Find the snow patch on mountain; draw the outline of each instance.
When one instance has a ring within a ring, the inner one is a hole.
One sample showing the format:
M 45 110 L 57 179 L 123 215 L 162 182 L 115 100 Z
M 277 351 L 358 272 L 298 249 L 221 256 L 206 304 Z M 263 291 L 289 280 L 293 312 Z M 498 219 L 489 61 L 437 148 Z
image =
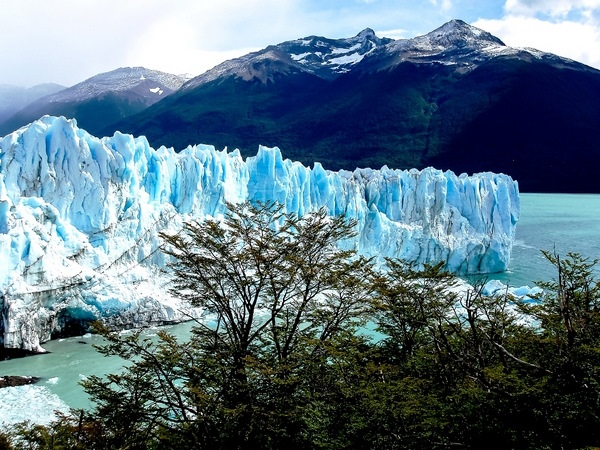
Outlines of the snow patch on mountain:
M 358 51 L 360 49 L 361 45 L 360 43 L 354 45 L 349 48 L 333 48 L 330 52 L 330 54 L 334 55 L 341 54 L 345 54 Z
M 354 54 L 350 54 L 333 58 L 323 63 L 325 64 L 338 65 L 355 64 L 359 62 L 363 59 L 365 55 L 363 55 L 356 53 L 352 53 Z
M 290 55 L 292 59 L 296 61 L 301 61 L 301 60 L 314 53 L 306 52 L 305 53 L 297 54 L 292 54 Z
M 329 39 L 324 37 L 312 36 L 285 42 L 243 56 L 220 64 L 190 81 L 183 88 L 187 90 L 217 79 L 232 76 L 247 80 L 255 78 L 262 81 L 273 80 L 273 76 L 265 76 L 264 72 L 258 72 L 254 66 L 268 60 L 277 63 L 271 65 L 270 70 L 275 71 L 279 70 L 288 73 L 294 70 L 301 72 L 308 72 L 320 77 L 328 79 L 335 78 L 341 72 L 347 71 L 349 66 L 355 65 L 374 50 L 391 42 L 388 38 L 378 38 L 371 29 L 366 29 L 354 37 L 341 39 Z
M 0 343 L 7 347 L 41 350 L 40 344 L 72 325 L 103 317 L 108 324 L 120 328 L 181 320 L 194 311 L 169 293 L 165 255 L 161 252 L 159 232 L 177 233 L 189 218 L 223 217 L 227 202 L 275 201 L 284 205 L 287 212 L 301 216 L 323 207 L 332 215 L 343 215 L 356 221 L 357 238 L 344 244 L 380 261 L 385 257 L 397 257 L 416 264 L 443 261 L 448 269 L 461 274 L 503 271 L 508 263 L 519 213 L 518 184 L 506 175 L 487 173 L 468 176 L 432 169 L 403 171 L 386 168 L 331 172 L 316 163 L 312 169 L 283 158 L 279 149 L 260 147 L 257 155 L 243 160 L 237 150 L 230 153 L 206 145 L 191 146 L 179 153 L 167 148 L 152 149 L 144 137 L 137 138 L 117 132 L 113 137 L 99 139 L 78 128 L 75 121 L 47 116 L 0 139 L 0 261 Z

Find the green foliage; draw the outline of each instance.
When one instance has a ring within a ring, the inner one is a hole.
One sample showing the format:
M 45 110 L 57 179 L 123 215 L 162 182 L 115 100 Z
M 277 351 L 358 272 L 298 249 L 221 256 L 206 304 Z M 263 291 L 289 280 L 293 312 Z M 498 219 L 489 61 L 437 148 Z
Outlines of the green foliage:
M 99 352 L 129 360 L 124 372 L 103 378 L 91 377 L 83 384 L 96 406 L 92 411 L 63 416 L 50 427 L 21 426 L 5 444 L 6 448 L 156 449 L 419 449 L 459 447 L 472 448 L 586 448 L 600 444 L 600 286 L 593 276 L 595 262 L 570 253 L 566 258 L 544 253 L 557 270 L 557 279 L 541 283 L 545 291 L 535 302 L 518 300 L 507 294 L 487 297 L 480 284 L 468 289 L 438 265 L 418 269 L 391 259 L 383 271 L 373 267 L 370 262 L 336 245 L 351 236 L 351 224 L 319 212 L 300 219 L 286 215 L 274 204 L 232 206 L 223 226 L 213 221 L 188 223 L 180 235 L 163 236 L 174 274 L 173 291 L 206 311 L 210 320 L 199 321 L 189 341 L 181 342 L 163 331 L 155 342 L 136 335 L 122 336 L 97 328 L 109 341 Z
M 546 369 L 547 374 L 543 381 L 545 400 L 542 406 L 545 420 L 555 439 L 568 447 L 580 447 L 599 444 L 600 438 L 598 427 L 600 420 L 600 284 L 593 274 L 597 260 L 592 261 L 577 254 L 569 253 L 563 258 L 556 254 L 544 252 L 545 257 L 558 269 L 556 279 L 539 283 L 545 293 L 537 304 L 520 304 L 521 309 L 538 325 L 536 347 L 528 349 Z
M 102 432 L 97 423 L 88 419 L 83 410 L 73 410 L 69 416 L 61 413 L 57 413 L 58 418 L 51 426 L 33 425 L 27 422 L 18 425 L 14 431 L 6 438 L 7 447 L 1 447 L 2 441 L 0 437 L 0 448 L 19 450 L 29 450 L 33 449 L 46 450 L 81 450 L 90 448 L 103 449 L 107 450 L 112 447 L 104 445 Z

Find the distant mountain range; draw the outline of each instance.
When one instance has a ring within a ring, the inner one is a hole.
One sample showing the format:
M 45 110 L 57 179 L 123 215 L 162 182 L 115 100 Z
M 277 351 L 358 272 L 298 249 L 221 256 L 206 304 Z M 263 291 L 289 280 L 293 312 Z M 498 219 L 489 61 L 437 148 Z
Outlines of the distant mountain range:
M 397 40 L 378 38 L 370 28 L 349 39 L 335 39 L 312 36 L 275 45 L 224 63 L 185 83 L 161 87 L 163 94 L 141 98 L 111 88 L 87 97 L 79 95 L 68 101 L 52 102 L 49 98 L 65 99 L 66 90 L 38 101 L 39 109 L 28 107 L 29 121 L 44 113 L 57 114 L 48 106 L 69 105 L 70 110 L 59 114 L 77 117 L 80 126 L 93 133 L 111 135 L 115 129 L 147 137 L 153 146 L 165 145 L 181 149 L 191 144 L 206 143 L 219 147 L 239 148 L 244 155 L 254 155 L 259 144 L 280 147 L 285 156 L 309 164 L 319 160 L 327 169 L 352 169 L 359 167 L 423 168 L 428 166 L 468 173 L 485 171 L 504 172 L 519 181 L 522 192 L 600 192 L 600 182 L 595 173 L 600 165 L 600 71 L 583 64 L 533 49 L 510 48 L 495 36 L 456 19 L 423 36 Z M 148 91 L 159 84 L 147 83 L 142 90 Z M 0 131 L 8 132 L 12 124 L 0 126 Z M 81 84 L 95 85 L 94 77 Z
M 0 123 L 4 121 L 29 104 L 47 95 L 53 94 L 66 88 L 58 84 L 46 83 L 27 88 L 5 84 L 0 84 Z
M 140 67 L 123 68 L 97 75 L 71 87 L 53 91 L 44 96 L 39 97 L 0 123 L 0 134 L 5 134 L 31 122 L 46 114 L 60 116 L 75 117 L 81 127 L 93 134 L 100 134 L 106 129 L 116 130 L 113 126 L 119 120 L 145 109 L 179 89 L 187 79 L 183 77 Z

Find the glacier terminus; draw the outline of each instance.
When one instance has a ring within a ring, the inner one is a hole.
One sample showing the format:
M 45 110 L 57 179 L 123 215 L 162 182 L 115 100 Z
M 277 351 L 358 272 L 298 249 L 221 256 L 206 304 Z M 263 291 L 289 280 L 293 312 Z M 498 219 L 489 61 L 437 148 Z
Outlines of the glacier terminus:
M 332 172 L 315 163 L 313 169 L 283 158 L 279 149 L 260 147 L 256 156 L 243 159 L 238 151 L 219 150 L 207 145 L 191 146 L 180 152 L 167 148 L 151 149 L 146 138 L 116 133 L 110 138 L 96 138 L 77 126 L 75 120 L 47 116 L 0 139 L 0 346 L 42 352 L 41 343 L 102 317 L 110 326 L 125 328 L 184 320 L 195 312 L 169 293 L 166 257 L 160 250 L 159 232 L 177 233 L 190 218 L 222 218 L 227 202 L 274 201 L 283 204 L 286 212 L 301 215 L 324 207 L 332 215 L 342 215 L 357 221 L 355 240 L 343 243 L 382 263 L 384 257 L 396 257 L 418 265 L 443 261 L 447 269 L 457 274 L 500 272 L 507 269 L 520 210 L 518 183 L 504 174 L 482 173 L 469 176 L 428 168 L 423 170 L 361 169 Z

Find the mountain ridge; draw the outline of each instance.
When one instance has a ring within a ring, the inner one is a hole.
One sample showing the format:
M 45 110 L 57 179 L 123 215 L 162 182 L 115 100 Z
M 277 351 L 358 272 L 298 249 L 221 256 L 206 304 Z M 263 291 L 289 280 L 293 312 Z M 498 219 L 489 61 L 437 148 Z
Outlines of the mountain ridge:
M 592 167 L 600 165 L 600 71 L 572 60 L 534 49 L 510 47 L 491 34 L 455 18 L 425 35 L 404 39 L 379 38 L 369 27 L 350 38 L 332 39 L 320 36 L 310 36 L 280 43 L 223 63 L 185 82 L 172 93 L 148 81 L 140 88 L 157 101 L 140 100 L 139 93 L 108 92 L 70 105 L 62 110 L 39 108 L 22 121 L 0 129 L 7 133 L 44 114 L 75 116 L 80 124 L 95 135 L 111 135 L 117 130 L 147 137 L 154 147 L 162 145 L 180 150 L 197 143 L 240 149 L 243 156 L 250 156 L 259 145 L 279 146 L 286 157 L 310 165 L 317 161 L 332 170 L 366 167 L 422 168 L 431 166 L 471 173 L 484 171 L 505 172 L 519 181 L 524 192 L 600 192 Z
M 0 122 L 5 120 L 29 104 L 45 96 L 60 91 L 66 87 L 55 83 L 43 83 L 28 88 L 9 84 L 0 84 Z
M 189 81 L 178 92 L 132 117 L 116 124 L 121 131 L 146 136 L 154 146 L 164 145 L 179 150 L 196 143 L 207 143 L 220 147 L 239 148 L 246 157 L 259 145 L 279 146 L 286 157 L 308 164 L 318 161 L 331 170 L 365 167 L 423 168 L 431 165 L 460 173 L 490 171 L 507 173 L 520 182 L 523 192 L 600 192 L 600 186 L 589 167 L 600 164 L 600 71 L 568 59 L 537 50 L 509 47 L 491 34 L 455 19 L 425 35 L 407 39 L 377 41 L 368 29 L 351 38 L 335 40 L 312 36 L 282 43 L 226 62 Z M 564 162 L 566 151 L 571 158 Z
M 187 81 L 184 77 L 141 67 L 125 67 L 93 76 L 72 86 L 42 97 L 27 105 L 0 124 L 0 134 L 8 133 L 45 115 L 60 115 L 77 118 L 80 123 L 93 132 L 108 127 L 113 123 L 127 116 L 140 111 L 178 90 Z
M 350 38 L 332 39 L 313 35 L 275 45 L 271 45 L 261 50 L 222 63 L 187 82 L 183 87 L 183 90 L 190 90 L 202 84 L 224 77 L 239 75 L 244 79 L 251 80 L 254 75 L 250 69 L 253 64 L 274 57 L 286 64 L 286 68 L 293 68 L 301 72 L 307 72 L 326 79 L 335 78 L 337 70 L 344 74 L 349 66 L 356 63 L 362 57 L 373 49 L 392 41 L 388 38 L 378 38 L 372 29 L 367 28 Z M 266 82 L 266 79 L 259 77 L 260 81 Z M 249 79 L 246 75 L 252 75 Z

